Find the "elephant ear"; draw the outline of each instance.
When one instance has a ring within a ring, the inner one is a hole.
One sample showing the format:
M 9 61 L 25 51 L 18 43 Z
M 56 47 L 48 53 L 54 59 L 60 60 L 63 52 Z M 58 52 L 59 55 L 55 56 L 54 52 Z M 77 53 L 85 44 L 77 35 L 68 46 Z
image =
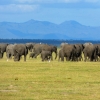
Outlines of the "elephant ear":
M 97 52 L 99 48 L 97 44 L 96 49 Z
M 25 44 L 26 48 L 27 50 L 28 48 L 27 44 L 26 46 Z
M 0 46 L 0 53 L 4 53 L 3 52 Z
M 16 53 L 18 53 L 20 56 L 20 52 L 16 50 L 15 49 Z
M 75 50 L 76 49 L 76 45 L 74 45 Z
M 82 50 L 85 48 L 83 44 L 81 44 Z
M 25 50 L 26 56 L 28 53 L 28 48 L 27 45 Z
M 26 48 L 28 48 L 28 45 L 25 44 Z
M 1 52 L 1 47 L 0 49 L 0 54 Z
M 15 51 L 19 54 L 20 54 L 16 49 Z

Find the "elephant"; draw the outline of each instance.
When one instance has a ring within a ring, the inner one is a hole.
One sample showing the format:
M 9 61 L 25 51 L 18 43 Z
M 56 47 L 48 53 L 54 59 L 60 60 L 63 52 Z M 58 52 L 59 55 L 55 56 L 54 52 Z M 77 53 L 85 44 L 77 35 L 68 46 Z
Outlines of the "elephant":
M 53 60 L 52 54 L 54 51 L 55 55 L 55 60 L 57 57 L 57 46 L 51 45 L 44 45 L 42 48 L 42 50 L 50 51 L 51 53 L 51 60 Z
M 74 44 L 75 50 L 73 58 L 74 61 L 79 61 L 83 60 L 82 56 L 82 52 L 84 48 L 83 45 L 84 44 Z
M 91 61 L 95 60 L 93 61 L 96 61 L 97 55 L 98 47 L 94 45 L 89 45 L 85 47 L 83 51 L 84 56 L 84 60 L 86 63 L 87 60 L 87 56 L 90 61 Z
M 6 47 L 10 44 L 6 43 L 0 43 L 0 58 L 3 58 L 4 52 L 6 52 Z
M 14 50 L 13 50 L 15 45 L 17 44 L 13 45 L 15 44 L 9 44 L 6 49 L 6 54 L 7 60 L 8 62 L 8 59 L 12 58 L 13 55 L 14 57 Z
M 33 51 L 35 55 L 34 54 L 34 58 L 38 58 L 37 57 L 42 51 L 42 47 L 47 44 L 44 44 L 36 43 L 33 48 Z
M 58 59 L 58 61 L 61 61 L 59 60 L 64 61 L 64 57 L 66 57 L 66 54 L 65 56 L 62 48 L 59 50 L 58 56 L 59 54 Z
M 50 45 L 46 44 L 35 44 L 33 49 L 34 49 L 35 56 L 33 57 L 35 58 L 43 51 L 41 50 L 51 51 L 51 53 L 55 52 L 56 56 L 55 57 L 56 60 L 57 56 L 57 46 Z M 50 58 L 53 60 L 53 57 Z
M 36 43 L 27 43 L 25 44 L 30 52 L 32 52 L 33 48 L 35 44 Z
M 26 57 L 28 53 L 28 49 L 26 45 L 24 44 L 16 44 L 14 47 L 14 61 L 20 61 L 20 58 L 23 54 L 24 56 L 24 61 L 26 61 Z
M 31 56 L 33 58 L 35 55 L 34 51 L 33 53 L 32 51 L 29 55 L 29 59 Z
M 83 44 L 83 46 L 84 48 L 89 45 L 93 45 L 91 42 L 87 42 Z
M 64 58 L 65 56 L 67 61 L 73 60 L 74 55 L 76 47 L 75 46 L 75 45 L 66 44 L 62 47 L 64 48 L 61 48 L 60 52 L 59 50 L 59 58 L 61 58 L 61 61 L 64 61 Z
M 100 61 L 100 44 L 95 44 L 93 45 L 97 48 L 96 55 L 96 61 Z
M 63 43 L 61 43 L 60 46 L 62 49 L 64 45 L 69 44 L 65 42 Z
M 49 60 L 50 61 L 52 55 L 51 51 L 42 50 L 41 55 L 42 61 Z

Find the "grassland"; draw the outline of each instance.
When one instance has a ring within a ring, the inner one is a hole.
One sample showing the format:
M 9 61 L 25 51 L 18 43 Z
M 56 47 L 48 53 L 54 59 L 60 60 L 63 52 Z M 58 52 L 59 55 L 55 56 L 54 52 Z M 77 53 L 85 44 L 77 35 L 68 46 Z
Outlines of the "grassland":
M 100 100 L 100 62 L 83 62 L 85 61 L 77 62 L 58 62 L 58 60 L 56 60 L 49 62 L 42 62 L 40 58 L 40 56 L 36 59 L 29 59 L 27 55 L 27 61 L 25 62 L 23 61 L 23 57 L 20 62 L 15 62 L 12 60 L 6 61 L 6 59 L 5 55 L 3 59 L 0 59 L 0 100 Z

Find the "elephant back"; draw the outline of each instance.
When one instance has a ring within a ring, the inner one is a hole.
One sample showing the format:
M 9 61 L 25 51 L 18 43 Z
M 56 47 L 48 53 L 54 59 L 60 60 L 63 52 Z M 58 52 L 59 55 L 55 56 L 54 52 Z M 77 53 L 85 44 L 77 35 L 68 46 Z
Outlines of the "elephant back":
M 14 47 L 14 52 L 16 52 L 20 55 L 27 55 L 28 53 L 28 49 L 25 44 L 16 44 Z

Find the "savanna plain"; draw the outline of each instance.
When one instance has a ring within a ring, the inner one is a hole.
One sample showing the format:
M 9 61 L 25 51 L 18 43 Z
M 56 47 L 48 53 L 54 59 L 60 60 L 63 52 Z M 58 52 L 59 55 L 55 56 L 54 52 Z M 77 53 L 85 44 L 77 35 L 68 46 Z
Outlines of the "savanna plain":
M 25 63 L 22 56 L 22 59 L 18 62 L 14 62 L 11 58 L 8 62 L 7 60 L 5 54 L 3 59 L 0 59 L 0 100 L 100 100 L 100 62 L 86 62 L 82 61 L 76 62 L 66 61 L 62 62 L 58 62 L 58 59 L 48 62 L 49 61 L 42 62 L 40 56 L 37 57 L 37 59 L 33 58 L 29 58 L 28 54 L 27 57 L 27 59 Z

